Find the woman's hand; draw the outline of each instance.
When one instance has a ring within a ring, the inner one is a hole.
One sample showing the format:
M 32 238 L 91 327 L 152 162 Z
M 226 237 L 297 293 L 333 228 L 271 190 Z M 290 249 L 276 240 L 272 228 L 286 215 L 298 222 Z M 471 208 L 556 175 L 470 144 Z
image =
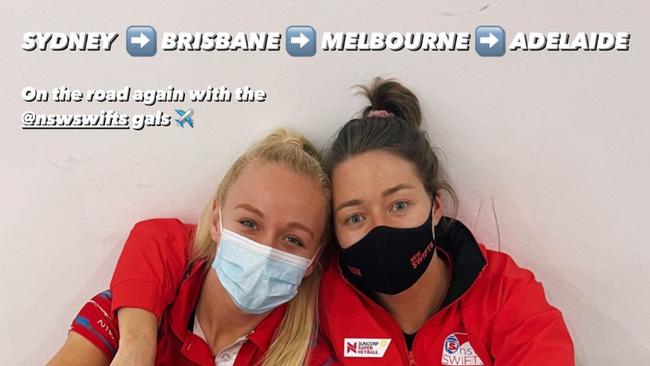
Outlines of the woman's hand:
M 155 362 L 157 339 L 157 334 L 158 320 L 154 314 L 146 310 L 135 308 L 120 308 L 117 313 L 120 338 L 117 352 L 110 366 L 153 366 Z

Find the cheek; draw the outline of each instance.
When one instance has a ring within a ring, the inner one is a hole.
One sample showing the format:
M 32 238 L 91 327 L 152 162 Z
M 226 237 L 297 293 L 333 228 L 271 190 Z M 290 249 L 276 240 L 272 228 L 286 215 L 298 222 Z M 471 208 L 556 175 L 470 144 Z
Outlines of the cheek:
M 349 236 L 346 230 L 340 224 L 336 223 L 334 225 L 334 233 L 336 237 L 337 241 L 339 245 L 342 249 L 345 249 L 350 246 L 352 242 L 350 241 Z
M 335 234 L 340 247 L 343 249 L 349 248 L 363 238 L 367 232 L 359 229 L 353 230 L 350 229 L 345 226 L 336 223 L 335 228 Z

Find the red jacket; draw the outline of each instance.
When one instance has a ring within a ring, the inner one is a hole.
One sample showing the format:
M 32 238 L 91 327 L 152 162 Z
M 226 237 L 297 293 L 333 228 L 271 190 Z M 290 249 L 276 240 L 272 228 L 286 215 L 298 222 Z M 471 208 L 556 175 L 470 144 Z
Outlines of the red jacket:
M 154 313 L 160 321 L 157 349 L 156 365 L 171 365 L 175 366 L 196 365 L 214 366 L 214 359 L 210 348 L 205 341 L 192 332 L 195 307 L 205 275 L 204 267 L 209 264 L 205 262 L 198 262 L 190 268 L 187 267 L 195 225 L 187 225 L 176 219 L 152 219 L 137 223 L 133 228 L 125 244 L 117 264 L 111 283 L 112 303 L 110 316 L 116 319 L 115 312 L 122 307 L 133 307 L 145 309 Z M 259 323 L 238 352 L 234 366 L 254 365 L 261 361 L 269 348 L 274 334 L 285 314 L 286 304 L 275 309 Z M 311 365 L 323 365 L 332 357 L 321 339 L 316 345 L 318 358 L 310 358 Z
M 560 312 L 546 301 L 542 287 L 530 271 L 518 267 L 508 255 L 488 250 L 477 243 L 467 228 L 458 221 L 444 217 L 436 229 L 436 244 L 452 268 L 451 284 L 442 308 L 425 323 L 416 334 L 411 351 L 407 349 L 404 336 L 395 320 L 371 298 L 372 294 L 345 281 L 336 262 L 330 263 L 321 283 L 319 308 L 321 331 L 326 340 L 321 339 L 311 353 L 310 365 L 331 365 L 337 363 L 348 365 L 495 365 L 544 365 L 561 366 L 574 364 L 573 345 Z M 166 306 L 173 300 L 176 289 L 183 276 L 187 259 L 187 243 L 192 227 L 174 219 L 153 219 L 136 224 L 123 250 L 112 281 L 113 311 L 123 306 L 143 308 L 154 312 L 159 318 Z M 236 365 L 247 365 L 241 362 L 238 355 Z
M 452 266 L 451 285 L 440 310 L 425 322 L 416 334 L 410 352 L 407 348 L 404 335 L 395 320 L 371 298 L 371 293 L 354 286 L 344 278 L 338 265 L 329 266 L 321 282 L 320 321 L 322 331 L 339 361 L 345 365 L 496 365 L 555 366 L 574 365 L 573 344 L 560 311 L 547 303 L 542 286 L 530 271 L 518 267 L 509 255 L 485 249 L 477 243 L 468 229 L 458 221 L 443 217 L 441 224 L 436 226 L 436 243 L 441 254 Z

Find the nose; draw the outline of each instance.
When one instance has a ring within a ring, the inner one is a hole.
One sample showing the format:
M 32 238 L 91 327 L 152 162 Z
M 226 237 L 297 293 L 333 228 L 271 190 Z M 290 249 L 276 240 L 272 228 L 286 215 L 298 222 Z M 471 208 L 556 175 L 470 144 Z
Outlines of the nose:
M 265 231 L 264 235 L 260 237 L 260 243 L 273 248 L 277 248 L 277 243 L 275 239 L 275 235 L 274 231 L 270 230 L 266 230 L 268 231 Z
M 370 230 L 375 227 L 380 226 L 386 225 L 386 220 L 381 211 L 376 209 L 372 211 L 371 211 L 367 219 L 368 221 L 368 226 Z

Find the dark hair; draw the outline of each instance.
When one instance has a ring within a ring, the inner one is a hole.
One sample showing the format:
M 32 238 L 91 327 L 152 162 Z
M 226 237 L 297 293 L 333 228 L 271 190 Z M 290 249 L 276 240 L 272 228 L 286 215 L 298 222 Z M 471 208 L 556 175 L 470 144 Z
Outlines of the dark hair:
M 368 98 L 370 105 L 364 108 L 361 118 L 356 118 L 347 122 L 338 132 L 326 155 L 325 164 L 327 171 L 331 175 L 338 164 L 350 158 L 367 151 L 380 150 L 391 152 L 414 164 L 417 172 L 425 188 L 433 199 L 442 189 L 448 192 L 457 208 L 457 198 L 452 188 L 441 176 L 441 171 L 438 159 L 429 141 L 427 132 L 421 129 L 421 113 L 418 98 L 408 89 L 393 79 L 384 79 L 377 77 L 368 86 L 356 85 L 361 89 L 359 93 Z M 372 111 L 387 111 L 377 116 Z

